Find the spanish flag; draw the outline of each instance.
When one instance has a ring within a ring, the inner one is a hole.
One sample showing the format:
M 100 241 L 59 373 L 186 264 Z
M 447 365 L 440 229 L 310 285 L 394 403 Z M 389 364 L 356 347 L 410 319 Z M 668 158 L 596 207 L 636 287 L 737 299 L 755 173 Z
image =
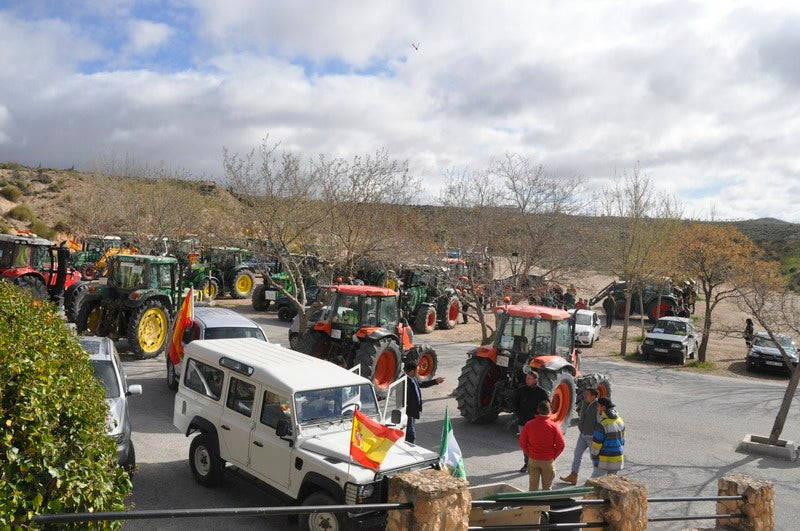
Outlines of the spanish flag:
M 172 336 L 168 350 L 168 354 L 173 364 L 177 365 L 181 360 L 183 356 L 183 349 L 182 336 L 185 330 L 192 325 L 193 319 L 194 299 L 193 288 L 190 288 L 176 317 Z
M 402 430 L 387 427 L 373 420 L 356 409 L 354 413 L 351 436 L 350 455 L 353 460 L 367 468 L 378 469 L 392 445 L 403 436 Z

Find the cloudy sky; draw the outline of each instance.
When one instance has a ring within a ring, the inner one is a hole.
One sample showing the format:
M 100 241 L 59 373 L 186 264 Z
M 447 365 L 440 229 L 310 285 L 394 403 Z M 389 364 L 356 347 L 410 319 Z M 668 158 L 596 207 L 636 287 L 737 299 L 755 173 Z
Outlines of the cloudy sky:
M 587 195 L 637 166 L 665 192 L 676 195 L 691 217 L 725 219 L 772 217 L 800 223 L 800 2 L 680 0 L 622 2 L 556 0 L 453 2 L 422 1 L 188 0 L 0 0 L 0 161 L 89 171 L 98 159 L 128 154 L 137 161 L 189 171 L 199 178 L 222 179 L 222 148 L 245 154 L 267 136 L 308 157 L 324 154 L 349 158 L 385 148 L 392 158 L 409 160 L 412 173 L 425 181 L 422 197 L 436 198 L 447 169 L 485 170 L 491 158 L 514 152 L 544 166 L 552 176 L 583 176 Z

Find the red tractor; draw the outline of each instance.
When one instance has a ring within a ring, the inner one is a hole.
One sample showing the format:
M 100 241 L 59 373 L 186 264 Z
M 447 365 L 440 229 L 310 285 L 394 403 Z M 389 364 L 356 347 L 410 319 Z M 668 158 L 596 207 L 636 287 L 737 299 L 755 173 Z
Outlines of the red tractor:
M 514 390 L 524 384 L 524 374 L 528 367 L 536 369 L 539 374 L 539 386 L 545 389 L 550 396 L 552 408 L 551 418 L 565 430 L 572 418 L 573 410 L 579 408 L 582 400 L 582 390 L 591 387 L 597 388 L 601 396 L 610 396 L 610 384 L 605 376 L 598 374 L 580 375 L 580 353 L 574 347 L 574 322 L 566 311 L 549 307 L 529 305 L 506 305 L 494 307 L 498 322 L 494 341 L 471 351 L 459 377 L 456 396 L 460 413 L 470 423 L 489 423 L 494 421 L 501 412 L 513 412 L 511 397 Z
M 0 279 L 14 283 L 24 290 L 31 292 L 36 299 L 58 301 L 63 295 L 67 308 L 76 289 L 82 284 L 79 272 L 67 266 L 70 251 L 64 247 L 57 247 L 54 242 L 32 235 L 12 235 L 0 234 Z
M 329 288 L 330 301 L 317 321 L 311 325 L 300 340 L 297 350 L 310 355 L 350 367 L 360 365 L 361 374 L 372 381 L 380 398 L 385 397 L 389 387 L 402 373 L 402 364 L 407 361 L 415 361 L 418 366 L 418 378 L 423 381 L 434 378 L 437 367 L 437 356 L 435 351 L 427 345 L 416 346 L 412 344 L 412 331 L 408 324 L 399 320 L 398 293 L 388 288 L 363 285 L 336 285 Z

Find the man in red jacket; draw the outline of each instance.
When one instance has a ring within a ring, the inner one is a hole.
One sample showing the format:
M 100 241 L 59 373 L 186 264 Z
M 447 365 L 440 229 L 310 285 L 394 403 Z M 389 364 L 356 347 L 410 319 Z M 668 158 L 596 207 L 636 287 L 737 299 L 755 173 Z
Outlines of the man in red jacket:
M 520 435 L 519 444 L 528 459 L 529 491 L 539 490 L 539 482 L 541 477 L 541 490 L 551 490 L 552 483 L 556 475 L 555 464 L 555 459 L 561 454 L 565 447 L 565 442 L 560 427 L 550 419 L 550 401 L 544 400 L 538 406 L 536 416 L 525 424 Z

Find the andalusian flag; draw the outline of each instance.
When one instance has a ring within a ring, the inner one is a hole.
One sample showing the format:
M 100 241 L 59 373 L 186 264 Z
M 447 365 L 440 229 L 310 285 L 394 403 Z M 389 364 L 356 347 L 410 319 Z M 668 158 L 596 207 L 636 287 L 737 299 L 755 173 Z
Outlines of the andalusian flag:
M 190 287 L 189 291 L 186 296 L 176 317 L 172 336 L 168 350 L 168 354 L 173 364 L 176 365 L 180 362 L 184 354 L 183 349 L 182 337 L 185 330 L 191 326 L 193 322 L 194 299 L 193 288 Z
M 448 471 L 452 476 L 466 479 L 466 475 L 461 451 L 453 433 L 452 426 L 449 417 L 448 409 L 446 408 L 442 435 L 442 439 L 439 453 L 440 459 L 440 467 L 444 470 Z
M 387 427 L 373 420 L 356 409 L 354 413 L 352 430 L 351 434 L 350 455 L 357 463 L 369 468 L 378 469 L 392 445 L 404 435 L 401 430 Z

